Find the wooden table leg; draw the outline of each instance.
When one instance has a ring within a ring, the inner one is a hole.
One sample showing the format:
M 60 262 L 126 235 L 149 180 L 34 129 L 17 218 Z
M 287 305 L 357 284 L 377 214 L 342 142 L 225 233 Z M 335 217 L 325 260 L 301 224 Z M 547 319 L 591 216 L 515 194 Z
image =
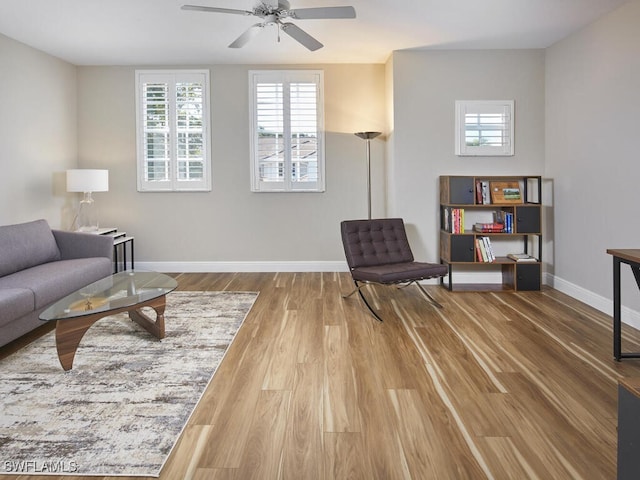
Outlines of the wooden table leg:
M 62 320 L 57 320 L 55 333 L 56 339 L 56 346 L 60 363 L 66 372 L 72 368 L 74 358 L 79 344 L 87 330 L 97 321 L 109 314 L 101 313 L 97 313 L 92 315 Z
M 129 311 L 129 318 L 135 322 L 157 338 L 161 339 L 165 337 L 165 328 L 164 313 L 166 305 L 166 297 L 164 295 L 144 304 L 144 306 L 151 307 L 156 313 L 156 319 L 155 321 L 147 315 L 139 308 Z
M 129 308 L 122 308 L 69 319 L 60 320 L 56 321 L 56 346 L 60 362 L 64 370 L 68 371 L 72 368 L 74 357 L 80 342 L 88 329 L 96 322 L 102 318 L 126 311 L 131 319 L 157 338 L 161 339 L 165 337 L 165 328 L 164 313 L 166 305 L 166 294 L 149 301 L 141 303 Z M 145 307 L 150 307 L 157 313 L 155 321 L 141 311 Z

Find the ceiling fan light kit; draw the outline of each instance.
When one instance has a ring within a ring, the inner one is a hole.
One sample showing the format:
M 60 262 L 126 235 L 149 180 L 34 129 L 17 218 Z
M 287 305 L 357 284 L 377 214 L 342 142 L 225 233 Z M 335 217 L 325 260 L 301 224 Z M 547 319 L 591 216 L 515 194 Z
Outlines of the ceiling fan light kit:
M 192 5 L 183 5 L 181 10 L 231 14 L 249 16 L 255 16 L 263 20 L 251 26 L 229 45 L 230 48 L 240 48 L 244 46 L 266 26 L 274 25 L 288 35 L 311 51 L 317 50 L 323 47 L 323 44 L 296 25 L 282 20 L 289 18 L 296 20 L 317 19 L 349 19 L 356 18 L 355 8 L 349 6 L 305 8 L 291 10 L 288 0 L 270 1 L 262 0 L 252 11 Z

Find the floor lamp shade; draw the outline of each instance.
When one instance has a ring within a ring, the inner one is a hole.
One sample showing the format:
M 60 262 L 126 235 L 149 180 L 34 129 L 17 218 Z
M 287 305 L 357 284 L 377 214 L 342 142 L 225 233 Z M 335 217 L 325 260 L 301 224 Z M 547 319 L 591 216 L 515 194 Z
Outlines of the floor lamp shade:
M 355 135 L 360 138 L 366 140 L 366 154 L 367 176 L 367 187 L 368 209 L 368 219 L 371 219 L 371 168 L 370 141 L 380 135 L 381 135 L 381 132 L 364 131 L 366 132 L 356 132 Z
M 94 169 L 73 169 L 66 172 L 67 192 L 80 192 L 84 193 L 84 198 L 80 201 L 78 213 L 74 222 L 78 231 L 96 231 L 99 226 L 97 211 L 92 196 L 92 192 L 103 192 L 108 191 L 108 170 Z

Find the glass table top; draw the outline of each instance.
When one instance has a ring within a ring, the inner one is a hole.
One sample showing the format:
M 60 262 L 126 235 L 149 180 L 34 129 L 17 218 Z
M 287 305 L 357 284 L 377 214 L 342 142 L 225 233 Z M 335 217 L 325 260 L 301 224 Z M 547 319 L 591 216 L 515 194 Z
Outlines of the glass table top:
M 174 290 L 177 286 L 176 280 L 169 276 L 161 273 L 134 271 L 129 270 L 117 273 L 86 286 L 54 303 L 40 314 L 40 321 L 52 321 L 77 317 L 124 308 L 131 307 L 167 294 Z

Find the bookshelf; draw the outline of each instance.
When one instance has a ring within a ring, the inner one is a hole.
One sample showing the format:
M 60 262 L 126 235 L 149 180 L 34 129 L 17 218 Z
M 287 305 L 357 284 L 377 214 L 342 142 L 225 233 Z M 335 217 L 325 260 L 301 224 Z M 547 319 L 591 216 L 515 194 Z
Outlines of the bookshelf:
M 443 278 L 440 283 L 451 291 L 462 290 L 521 291 L 541 289 L 542 249 L 542 220 L 541 216 L 542 182 L 541 176 L 440 176 L 440 262 L 448 266 L 447 284 Z M 479 269 L 500 271 L 502 283 L 469 284 L 455 283 L 453 270 L 462 269 L 475 271 Z M 527 258 L 517 261 L 506 255 L 523 253 Z

